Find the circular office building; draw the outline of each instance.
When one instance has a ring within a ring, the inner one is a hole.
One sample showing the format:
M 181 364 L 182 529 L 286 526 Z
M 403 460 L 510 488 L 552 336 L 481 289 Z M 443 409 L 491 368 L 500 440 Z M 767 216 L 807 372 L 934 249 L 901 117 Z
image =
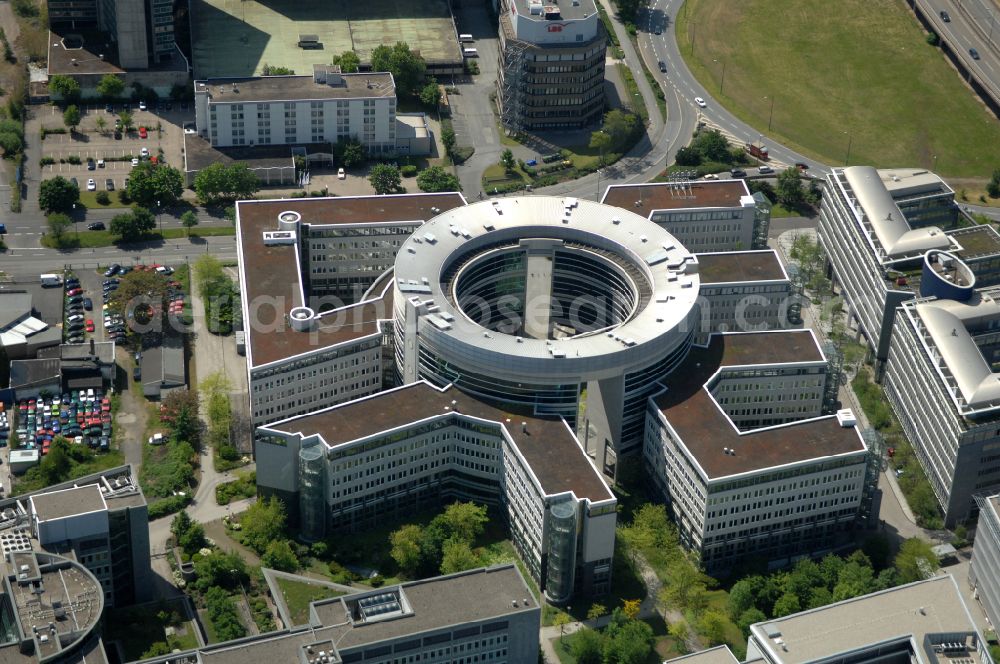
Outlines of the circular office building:
M 686 355 L 699 322 L 697 261 L 672 235 L 643 217 L 615 207 L 577 199 L 537 196 L 486 201 L 447 211 L 422 226 L 400 248 L 395 265 L 394 315 L 397 368 L 405 383 L 422 378 L 439 385 L 454 383 L 459 389 L 511 412 L 560 415 L 566 419 L 589 450 L 612 469 L 616 454 L 641 444 L 646 398 L 660 387 L 655 383 L 669 373 Z

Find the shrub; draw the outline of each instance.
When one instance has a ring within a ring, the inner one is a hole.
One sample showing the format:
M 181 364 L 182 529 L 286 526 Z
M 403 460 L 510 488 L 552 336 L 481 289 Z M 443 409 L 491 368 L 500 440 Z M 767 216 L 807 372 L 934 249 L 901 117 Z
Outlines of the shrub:
M 55 159 L 51 157 L 42 157 L 39 162 L 41 166 L 45 166 L 54 164 L 55 163 Z
M 173 496 L 156 501 L 149 505 L 148 512 L 148 519 L 154 520 L 180 511 L 190 503 L 191 498 L 186 491 L 184 495 Z
M 81 165 L 81 158 L 76 155 L 71 155 L 66 157 L 66 163 L 73 165 Z
M 418 170 L 417 166 L 412 164 L 408 164 L 401 167 L 401 172 L 402 176 L 407 177 L 413 177 L 417 174 Z
M 106 191 L 98 191 L 95 196 L 97 202 L 102 205 L 106 205 L 110 204 L 110 194 Z

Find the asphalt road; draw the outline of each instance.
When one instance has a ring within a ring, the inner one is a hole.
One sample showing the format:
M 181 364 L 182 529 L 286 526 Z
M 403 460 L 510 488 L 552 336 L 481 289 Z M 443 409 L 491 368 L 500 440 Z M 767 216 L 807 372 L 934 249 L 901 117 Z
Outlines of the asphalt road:
M 992 97 L 996 103 L 1000 105 L 1000 12 L 992 0 L 915 0 L 916 5 L 927 18 L 941 39 L 951 48 L 968 71 Z M 980 56 L 978 60 L 974 59 L 969 52 L 969 48 L 975 48 Z M 947 12 L 951 21 L 945 22 L 940 15 L 941 10 Z

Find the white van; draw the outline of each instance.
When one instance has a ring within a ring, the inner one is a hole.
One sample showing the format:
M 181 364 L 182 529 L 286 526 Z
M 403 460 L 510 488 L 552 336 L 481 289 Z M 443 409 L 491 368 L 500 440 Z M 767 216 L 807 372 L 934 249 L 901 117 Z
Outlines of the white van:
M 59 275 L 55 274 L 41 274 L 40 277 L 41 285 L 44 287 L 53 287 L 62 285 L 62 279 Z
M 478 50 L 475 48 L 463 48 L 463 53 L 464 57 L 478 57 Z
M 475 41 L 472 35 L 473 34 L 463 33 L 458 36 L 460 42 L 473 42 Z

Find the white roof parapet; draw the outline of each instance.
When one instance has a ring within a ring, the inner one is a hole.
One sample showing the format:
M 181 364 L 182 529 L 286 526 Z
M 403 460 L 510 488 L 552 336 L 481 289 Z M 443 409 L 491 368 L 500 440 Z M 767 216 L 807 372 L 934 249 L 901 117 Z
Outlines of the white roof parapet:
M 966 323 L 989 317 L 1000 317 L 1000 305 L 992 297 L 982 296 L 972 303 L 963 303 L 950 300 L 935 300 L 917 303 L 914 308 L 934 343 L 936 353 L 947 368 L 966 406 L 958 405 L 963 412 L 1000 406 L 1000 374 L 994 374 L 966 327 Z
M 931 249 L 948 249 L 951 245 L 950 239 L 937 227 L 911 229 L 904 216 L 892 198 L 876 169 L 870 166 L 844 167 L 843 173 L 887 257 L 892 258 L 917 252 L 921 253 Z

